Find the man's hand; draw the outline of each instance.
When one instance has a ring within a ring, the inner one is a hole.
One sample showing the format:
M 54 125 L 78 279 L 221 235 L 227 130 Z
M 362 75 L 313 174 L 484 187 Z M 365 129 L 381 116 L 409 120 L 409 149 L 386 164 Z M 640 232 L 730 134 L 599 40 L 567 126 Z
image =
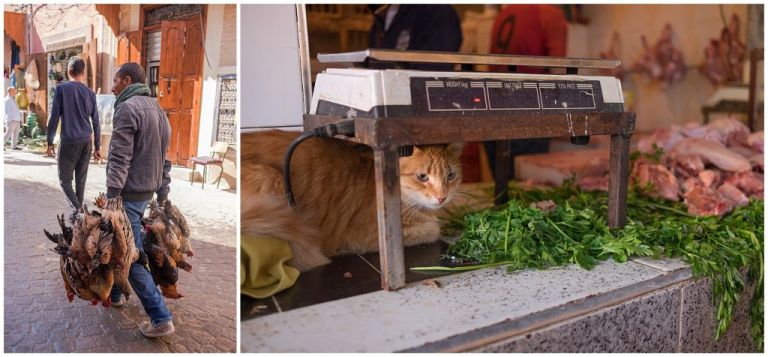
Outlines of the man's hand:
M 47 150 L 47 156 L 51 157 L 55 157 L 55 153 L 54 146 L 52 145 L 48 145 Z
M 95 161 L 100 161 L 102 160 L 102 156 L 100 150 L 95 150 L 93 156 Z

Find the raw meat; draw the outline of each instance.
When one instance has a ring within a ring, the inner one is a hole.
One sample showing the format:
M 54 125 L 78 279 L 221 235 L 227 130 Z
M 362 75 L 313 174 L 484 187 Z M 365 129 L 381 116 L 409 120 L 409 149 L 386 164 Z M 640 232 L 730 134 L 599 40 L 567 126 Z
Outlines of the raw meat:
M 753 170 L 757 171 L 758 172 L 764 172 L 764 155 L 762 154 L 757 154 L 759 155 L 754 155 L 749 158 L 750 162 L 753 166 Z
M 685 73 L 685 64 L 682 53 L 674 44 L 674 33 L 670 24 L 666 24 L 659 38 L 653 46 L 650 46 L 645 36 L 641 36 L 641 40 L 643 47 L 643 53 L 640 59 L 633 65 L 633 69 L 637 71 L 645 72 L 649 78 L 663 82 L 661 86 L 666 87 L 671 83 L 681 80 Z
M 725 179 L 725 183 L 731 184 L 738 188 L 751 198 L 763 199 L 764 186 L 763 179 L 763 175 L 761 174 L 750 171 L 744 171 L 732 175 Z
M 539 201 L 531 204 L 531 208 L 535 208 L 545 212 L 549 212 L 554 211 L 557 206 L 552 200 L 545 200 L 543 201 Z
M 609 178 L 606 176 L 586 176 L 580 178 L 576 183 L 578 187 L 584 191 L 603 191 L 607 192 L 609 185 Z
M 722 196 L 728 200 L 737 207 L 745 206 L 749 204 L 749 198 L 746 197 L 743 192 L 736 187 L 728 183 L 724 183 L 726 184 L 721 185 L 717 190 Z
M 687 128 L 682 130 L 682 134 L 687 137 L 692 138 L 698 138 L 716 141 L 725 144 L 726 140 L 726 136 L 719 131 L 714 128 L 707 126 L 697 126 L 699 127 Z
M 704 170 L 699 173 L 698 177 L 702 184 L 706 186 L 711 188 L 716 187 L 719 183 L 721 179 L 721 175 L 718 171 L 712 170 Z
M 762 153 L 764 152 L 764 135 L 763 131 L 759 131 L 761 132 L 757 132 L 750 134 L 747 138 L 747 143 L 751 149 L 757 152 Z
M 705 162 L 710 163 L 725 171 L 737 172 L 751 170 L 751 165 L 747 159 L 729 150 L 724 146 L 718 142 L 714 141 L 696 138 L 687 138 L 678 142 L 672 150 L 672 153 L 686 155 L 699 155 Z
M 730 212 L 733 208 L 733 204 L 727 199 L 723 197 L 715 190 L 702 186 L 697 186 L 685 194 L 685 202 L 687 205 L 689 214 L 697 216 L 722 216 Z
M 674 127 L 656 129 L 650 136 L 644 137 L 638 141 L 637 150 L 644 153 L 650 153 L 654 151 L 653 146 L 654 144 L 665 151 L 669 150 L 681 140 L 685 137 L 679 127 L 673 126 Z
M 664 156 L 663 160 L 672 172 L 677 176 L 681 178 L 685 178 L 699 176 L 697 175 L 706 168 L 700 156 L 687 154 L 680 154 L 672 152 Z
M 734 145 L 736 146 L 732 146 L 728 147 L 728 149 L 746 158 L 753 156 L 756 152 L 754 151 L 750 148 L 740 145 Z
M 636 162 L 632 175 L 640 187 L 645 187 L 650 184 L 652 188 L 649 194 L 653 197 L 661 198 L 672 201 L 679 201 L 678 192 L 679 189 L 678 182 L 674 175 L 662 165 L 656 164 L 651 164 L 640 162 Z
M 724 139 L 723 143 L 730 146 L 741 144 L 747 144 L 747 139 L 749 135 L 749 129 L 742 121 L 728 117 L 726 118 L 719 118 L 714 120 L 705 126 L 717 131 L 722 135 Z
M 681 188 L 684 195 L 691 191 L 695 188 L 697 187 L 701 187 L 706 188 L 706 186 L 696 177 L 691 177 L 682 182 L 681 184 Z

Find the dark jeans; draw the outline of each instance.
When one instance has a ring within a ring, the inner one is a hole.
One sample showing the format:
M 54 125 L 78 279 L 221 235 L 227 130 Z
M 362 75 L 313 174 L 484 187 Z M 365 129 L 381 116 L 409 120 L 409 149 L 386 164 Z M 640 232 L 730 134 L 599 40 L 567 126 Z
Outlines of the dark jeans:
M 530 139 L 510 140 L 511 149 L 510 152 L 509 174 L 510 179 L 515 179 L 515 169 L 514 162 L 515 156 L 523 154 L 540 153 L 544 153 L 548 152 L 549 144 L 549 139 L 540 139 Z M 484 142 L 492 172 L 496 172 L 495 164 L 496 166 L 495 154 L 496 142 L 492 141 Z
M 140 300 L 145 311 L 149 316 L 153 324 L 157 324 L 172 320 L 172 315 L 165 303 L 160 291 L 154 282 L 150 272 L 142 265 L 138 263 L 133 263 L 130 268 L 129 277 L 129 282 L 135 294 Z M 137 249 L 142 250 L 142 233 L 141 219 L 148 204 L 148 201 L 133 202 L 127 201 L 123 201 L 124 207 L 131 224 Z M 111 297 L 112 301 L 118 301 L 122 292 L 117 286 L 113 286 Z
M 85 187 L 88 168 L 92 150 L 91 142 L 74 144 L 60 144 L 58 152 L 58 172 L 60 184 L 72 208 L 81 208 L 83 204 Z M 72 185 L 73 173 L 75 177 L 75 189 L 74 191 Z

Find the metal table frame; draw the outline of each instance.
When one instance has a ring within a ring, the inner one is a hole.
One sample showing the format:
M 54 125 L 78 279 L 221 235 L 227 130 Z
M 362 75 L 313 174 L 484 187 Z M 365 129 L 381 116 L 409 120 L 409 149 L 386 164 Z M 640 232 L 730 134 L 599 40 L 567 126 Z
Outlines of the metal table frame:
M 549 138 L 580 135 L 610 135 L 609 192 L 607 223 L 611 227 L 622 227 L 626 222 L 627 192 L 629 169 L 629 141 L 634 130 L 636 117 L 635 113 L 587 113 L 478 115 L 469 117 L 443 116 L 394 117 L 377 119 L 364 117 L 348 118 L 338 116 L 304 115 L 304 130 L 308 131 L 318 127 L 343 121 L 354 121 L 355 137 L 336 136 L 341 140 L 348 140 L 369 146 L 373 149 L 381 276 L 382 289 L 395 290 L 405 286 L 405 268 L 401 218 L 401 203 L 399 173 L 399 153 L 402 146 L 453 143 L 471 141 L 497 141 L 502 144 L 507 140 L 533 138 Z M 536 58 L 512 56 L 462 55 L 453 60 L 471 61 L 471 63 L 538 66 L 545 67 L 567 67 L 567 72 L 574 74 L 581 68 L 613 68 L 619 61 L 548 58 Z M 500 145 L 496 155 L 495 191 L 497 205 L 508 201 L 507 189 L 508 185 L 509 146 Z M 389 61 L 414 62 L 413 55 L 403 51 L 367 50 L 329 59 L 324 54 L 326 61 L 358 62 L 367 58 L 383 57 L 382 52 L 387 56 L 409 54 L 405 57 L 385 58 Z M 439 61 L 451 62 L 453 54 L 439 54 Z M 425 62 L 422 52 L 416 62 Z M 506 60 L 499 63 L 500 57 Z

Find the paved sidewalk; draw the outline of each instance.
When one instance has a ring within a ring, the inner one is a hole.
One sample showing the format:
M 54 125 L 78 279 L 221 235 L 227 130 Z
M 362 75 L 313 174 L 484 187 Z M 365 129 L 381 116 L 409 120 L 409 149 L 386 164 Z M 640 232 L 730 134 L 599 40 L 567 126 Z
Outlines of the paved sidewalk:
M 196 254 L 187 260 L 194 266 L 191 273 L 180 271 L 179 291 L 185 296 L 179 300 L 165 299 L 173 314 L 176 331 L 175 335 L 154 340 L 142 337 L 136 326 L 147 318 L 135 294 L 122 309 L 91 306 L 89 302 L 77 299 L 68 303 L 59 269 L 58 256 L 50 250 L 54 245 L 43 235 L 43 229 L 59 231 L 55 216 L 68 210 L 65 197 L 58 183 L 55 160 L 38 154 L 13 151 L 4 153 L 4 299 L 4 339 L 6 352 L 236 352 L 236 346 L 236 225 L 238 201 L 234 190 L 222 191 L 211 185 L 201 190 L 199 183 L 192 188 L 188 181 L 173 180 L 169 199 L 186 215 L 192 231 L 192 244 Z M 86 201 L 90 203 L 101 192 L 105 192 L 105 165 L 91 164 L 87 182 Z

